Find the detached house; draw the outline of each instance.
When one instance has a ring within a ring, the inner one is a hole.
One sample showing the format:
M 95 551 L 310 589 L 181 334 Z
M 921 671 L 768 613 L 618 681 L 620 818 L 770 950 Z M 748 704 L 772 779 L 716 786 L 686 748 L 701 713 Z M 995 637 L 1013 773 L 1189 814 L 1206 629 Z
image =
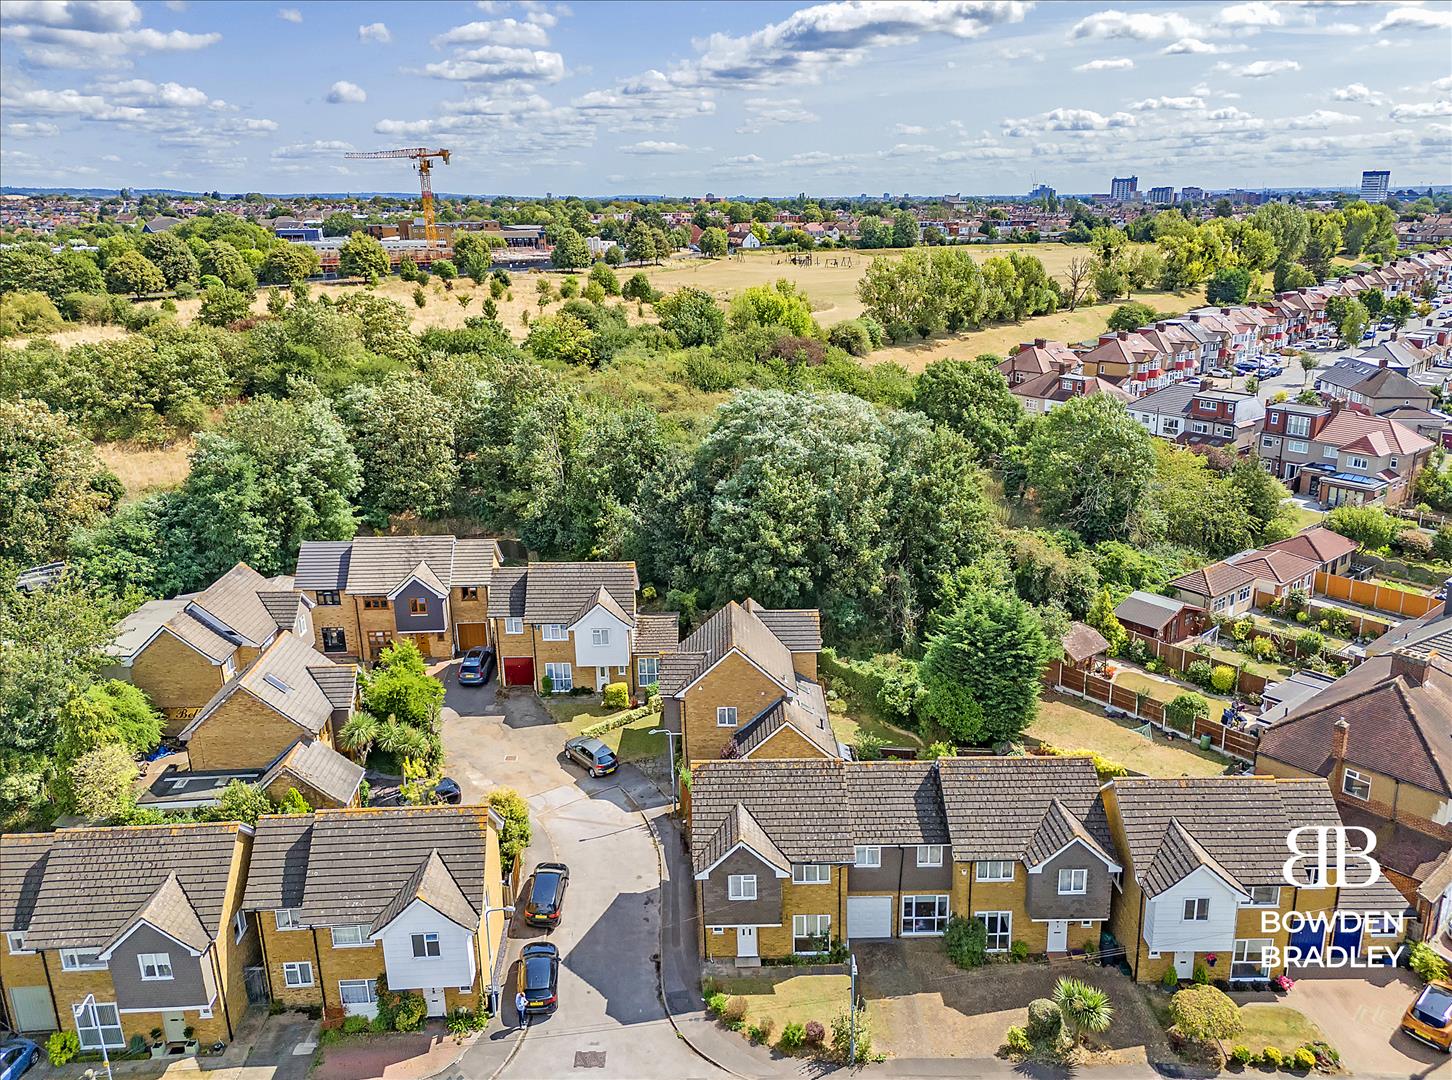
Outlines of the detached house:
M 743 604 L 729 602 L 706 620 L 661 662 L 659 685 L 666 728 L 681 733 L 686 764 L 725 757 L 782 758 L 847 756 L 830 725 L 823 689 L 816 679 L 818 653 L 821 648 L 820 618 L 817 610 L 769 610 L 749 599 Z
M 489 614 L 499 655 L 500 686 L 532 686 L 543 692 L 563 693 L 579 687 L 601 692 L 611 682 L 626 682 L 633 696 L 641 696 L 644 688 L 659 682 L 660 659 L 675 650 L 679 635 L 677 614 L 639 614 L 636 601 L 639 582 L 634 562 L 569 562 L 498 568 L 491 577 Z
M 248 1001 L 244 972 L 258 957 L 258 938 L 240 909 L 252 841 L 251 829 L 234 822 L 67 830 L 42 834 L 13 834 L 0 837 L 0 919 L 7 939 L 0 958 L 6 1020 L 14 1030 L 38 1034 L 49 1030 L 77 1031 L 83 1050 L 121 1049 L 137 1036 L 150 1045 L 154 1029 L 173 1052 L 232 1040 Z M 95 1008 L 75 1011 L 89 995 L 94 995 Z
M 415 643 L 424 657 L 446 659 L 458 652 L 490 643 L 488 620 L 488 587 L 492 573 L 503 561 L 496 540 L 484 538 L 459 538 L 448 536 L 361 536 L 349 541 L 303 541 L 294 584 L 315 606 L 316 648 L 332 657 L 375 660 L 393 640 L 408 639 Z
M 824 952 L 832 942 L 942 935 L 951 916 L 976 917 L 986 925 L 988 951 L 1005 954 L 1019 940 L 1033 952 L 1062 952 L 1098 941 L 1100 925 L 1109 918 L 1113 878 L 1119 871 L 1092 764 L 1083 758 L 982 758 L 930 762 L 776 761 L 719 761 L 704 763 L 693 774 L 691 840 L 705 957 L 751 964 L 767 957 Z
M 1256 578 L 1254 573 L 1225 561 L 1219 561 L 1172 579 L 1167 585 L 1174 591 L 1176 599 L 1217 615 L 1232 616 L 1247 613 L 1253 605 Z
M 385 975 L 389 989 L 417 991 L 424 999 L 429 1017 L 443 1017 L 456 1008 L 476 1009 L 497 1003 L 507 922 L 498 835 L 502 821 L 485 806 L 438 806 L 425 808 L 327 811 L 311 815 L 261 817 L 243 907 L 256 920 L 261 942 L 261 960 L 273 1000 L 296 1006 L 319 1006 L 328 1020 L 377 1014 L 377 979 Z
M 1357 549 L 1357 543 L 1322 526 L 1313 526 L 1293 536 L 1266 545 L 1264 551 L 1277 550 L 1286 551 L 1316 563 L 1318 572 L 1345 576 L 1351 568 L 1352 556 Z

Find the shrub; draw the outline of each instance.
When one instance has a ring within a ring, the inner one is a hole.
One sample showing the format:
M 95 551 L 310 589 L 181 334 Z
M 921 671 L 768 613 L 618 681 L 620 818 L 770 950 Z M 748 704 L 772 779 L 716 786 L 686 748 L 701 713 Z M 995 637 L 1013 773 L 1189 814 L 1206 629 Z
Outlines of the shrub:
M 873 347 L 867 328 L 859 321 L 850 320 L 831 327 L 828 333 L 828 342 L 855 357 L 866 357 Z
M 832 1048 L 839 1060 L 849 1064 L 866 1062 L 871 1057 L 871 1031 L 867 1011 L 863 1006 L 854 1010 L 844 1011 L 832 1021 Z M 855 1013 L 855 1058 L 850 1057 Z
M 619 708 L 627 708 L 630 702 L 628 685 L 624 682 L 611 682 L 605 688 L 603 694 L 603 703 L 606 707 Z
M 869 732 L 860 731 L 852 744 L 855 758 L 864 761 L 881 759 L 885 743 L 883 739 Z
M 1230 1051 L 1229 1060 L 1238 1065 L 1244 1066 L 1249 1064 L 1253 1061 L 1255 1056 L 1248 1046 L 1241 1045 L 1237 1045 Z
M 1029 947 L 1027 942 L 1022 940 L 1015 940 L 1011 943 L 1009 954 L 1012 961 L 1016 963 L 1021 963 L 1028 959 L 1029 951 Z
M 1222 664 L 1214 667 L 1211 674 L 1211 686 L 1217 693 L 1225 694 L 1230 692 L 1236 684 L 1237 677 L 1235 669 L 1227 665 Z
M 1197 961 L 1194 965 L 1192 977 L 1195 984 L 1201 986 L 1208 985 L 1210 981 L 1210 974 L 1208 966 L 1203 961 Z
M 1317 657 L 1324 653 L 1326 646 L 1325 638 L 1319 633 L 1313 630 L 1298 632 L 1295 639 L 1296 648 L 1302 657 Z
M 76 1032 L 60 1031 L 51 1034 L 46 1043 L 46 1050 L 49 1061 L 52 1066 L 60 1067 L 66 1065 L 75 1058 L 80 1051 L 79 1037 Z
M 760 1045 L 769 1043 L 774 1027 L 774 1022 L 770 1017 L 762 1019 L 748 1029 L 748 1035 L 753 1044 Z
M 730 1000 L 726 994 L 720 992 L 716 992 L 709 995 L 706 1000 L 707 1010 L 713 1015 L 719 1017 L 725 1010 Z
M 986 960 L 986 927 L 980 920 L 952 914 L 949 919 L 944 935 L 944 944 L 949 959 L 956 965 L 965 969 L 981 966 Z
M 1187 681 L 1202 687 L 1208 688 L 1212 682 L 1213 668 L 1208 660 L 1198 659 L 1191 662 L 1186 669 L 1184 674 Z
M 826 344 L 816 338 L 789 334 L 783 334 L 775 339 L 770 346 L 769 355 L 783 360 L 790 364 L 810 366 L 820 366 L 826 358 Z
M 739 1027 L 746 1017 L 748 1004 L 745 998 L 740 996 L 732 996 L 720 1014 L 722 1021 L 731 1027 Z
M 1446 561 L 1452 561 L 1452 525 L 1443 525 L 1437 531 L 1432 541 L 1432 549 L 1437 558 Z
M 489 805 L 500 814 L 504 822 L 499 839 L 502 860 L 506 868 L 512 867 L 515 860 L 529 844 L 532 834 L 527 802 L 513 789 L 498 789 L 490 793 Z
M 785 1052 L 794 1052 L 802 1046 L 806 1038 L 804 1025 L 793 1022 L 785 1025 L 778 1042 L 778 1046 Z
M 1293 1067 L 1304 1072 L 1316 1068 L 1317 1060 L 1315 1053 L 1307 1047 L 1301 1047 L 1296 1050 L 1292 1056 Z
M 1161 979 L 1161 986 L 1168 991 L 1174 992 L 1178 987 L 1178 977 L 1173 967 L 1169 967 L 1165 972 Z
M 1033 1049 L 1032 1043 L 1025 1029 L 1014 1025 L 1008 1029 L 1005 1034 L 1004 1050 L 1011 1055 L 1020 1056 L 1030 1054 Z
M 1270 638 L 1262 636 L 1254 639 L 1250 644 L 1251 655 L 1258 661 L 1270 661 L 1276 656 L 1278 651 L 1274 643 Z
M 1051 999 L 1033 999 L 1028 1005 L 1028 1020 L 1026 1031 L 1032 1043 L 1036 1045 L 1054 1045 L 1062 1035 L 1063 1019 L 1061 1010 Z
M 1409 965 L 1412 971 L 1426 982 L 1449 979 L 1448 965 L 1432 947 L 1423 942 L 1416 942 L 1411 945 L 1409 952 Z
M 1262 1063 L 1271 1068 L 1279 1068 L 1284 1060 L 1284 1054 L 1278 1048 L 1268 1046 L 1262 1049 L 1260 1057 Z
M 811 1046 L 819 1046 L 824 1043 L 826 1036 L 824 1025 L 818 1021 L 808 1021 L 804 1026 L 804 1034 L 805 1044 Z
M 1176 696 L 1165 708 L 1165 717 L 1172 727 L 1187 734 L 1193 732 L 1195 720 L 1208 718 L 1208 704 L 1199 694 L 1183 693 Z
M 1397 534 L 1392 543 L 1393 548 L 1404 554 L 1419 558 L 1425 558 L 1432 553 L 1433 540 L 1430 535 L 1418 529 L 1408 528 Z
M 370 1030 L 371 1022 L 369 1017 L 358 1015 L 344 1017 L 342 1025 L 342 1032 L 347 1035 L 361 1034 Z
M 1243 1027 L 1237 1006 L 1225 993 L 1215 987 L 1207 985 L 1196 985 L 1176 992 L 1169 1003 L 1170 1019 L 1178 1032 L 1185 1038 L 1197 1040 L 1230 1038 L 1239 1033 Z
M 62 329 L 62 320 L 60 312 L 49 296 L 38 292 L 16 292 L 0 296 L 0 337 L 24 334 L 43 334 Z

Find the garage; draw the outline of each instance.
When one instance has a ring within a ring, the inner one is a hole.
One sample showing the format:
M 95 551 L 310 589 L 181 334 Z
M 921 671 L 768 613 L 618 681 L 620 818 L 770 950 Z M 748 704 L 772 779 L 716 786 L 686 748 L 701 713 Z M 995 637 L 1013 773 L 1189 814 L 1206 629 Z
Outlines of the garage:
M 503 661 L 503 670 L 505 686 L 534 685 L 534 663 L 532 657 L 505 657 Z
M 55 1030 L 57 1026 L 56 1015 L 51 1003 L 51 995 L 46 986 L 12 987 L 10 993 L 12 1008 L 12 1021 L 16 1030 L 22 1032 L 35 1032 Z
M 482 622 L 460 623 L 457 628 L 458 638 L 458 651 L 465 652 L 470 649 L 487 645 L 487 624 Z
M 847 928 L 849 940 L 880 939 L 893 937 L 893 896 L 871 896 L 853 897 L 849 896 L 847 902 Z

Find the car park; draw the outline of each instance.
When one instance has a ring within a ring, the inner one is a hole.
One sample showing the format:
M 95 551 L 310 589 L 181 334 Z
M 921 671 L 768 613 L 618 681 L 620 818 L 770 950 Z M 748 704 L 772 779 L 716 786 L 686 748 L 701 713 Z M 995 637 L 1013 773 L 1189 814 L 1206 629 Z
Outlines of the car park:
M 0 1080 L 17 1080 L 28 1072 L 37 1062 L 39 1046 L 32 1040 L 17 1036 L 5 1040 L 0 1046 Z
M 591 777 L 602 777 L 615 772 L 619 764 L 617 755 L 600 738 L 581 736 L 567 740 L 564 748 L 566 757 L 585 768 Z
M 550 942 L 537 942 L 524 946 L 519 965 L 518 989 L 525 999 L 525 1014 L 530 1015 L 552 1011 L 558 1004 L 559 949 Z
M 529 894 L 522 913 L 526 924 L 552 929 L 559 924 L 569 880 L 569 869 L 564 863 L 539 863 L 532 875 Z
M 478 647 L 468 650 L 460 664 L 457 676 L 460 685 L 485 685 L 494 674 L 495 662 L 494 650 L 490 647 Z
M 1413 1038 L 1446 1053 L 1452 1054 L 1452 981 L 1434 980 L 1426 985 L 1404 1014 L 1400 1026 L 1402 1031 Z

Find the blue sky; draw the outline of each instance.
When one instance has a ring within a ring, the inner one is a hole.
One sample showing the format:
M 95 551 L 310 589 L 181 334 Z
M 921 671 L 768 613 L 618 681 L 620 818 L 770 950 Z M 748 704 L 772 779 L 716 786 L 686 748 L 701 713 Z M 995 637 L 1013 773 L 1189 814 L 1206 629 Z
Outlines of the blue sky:
M 343 152 L 427 144 L 455 151 L 435 189 L 471 193 L 741 193 L 1024 192 L 1035 179 L 1066 191 L 1106 191 L 1112 174 L 1137 173 L 1142 187 L 1355 185 L 1363 168 L 1391 168 L 1393 184 L 1452 183 L 1452 3 L 1262 2 L 1190 4 L 915 0 L 801 5 L 782 3 L 271 3 L 8 0 L 0 11 L 0 172 L 6 185 L 159 186 L 230 191 L 409 190 L 413 179 L 400 162 L 345 162 Z

